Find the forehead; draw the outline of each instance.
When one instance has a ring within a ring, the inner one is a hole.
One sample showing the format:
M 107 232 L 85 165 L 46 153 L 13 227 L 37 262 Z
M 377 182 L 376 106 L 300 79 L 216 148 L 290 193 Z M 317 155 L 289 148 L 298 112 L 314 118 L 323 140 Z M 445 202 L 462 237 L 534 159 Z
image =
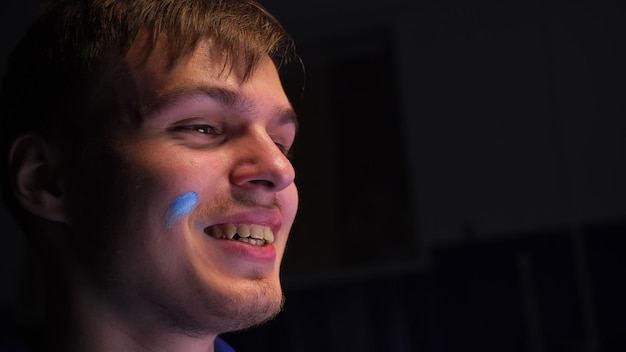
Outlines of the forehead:
M 165 86 L 182 85 L 184 80 L 185 84 L 195 81 L 213 82 L 231 86 L 233 88 L 244 83 L 244 64 L 242 60 L 238 60 L 234 53 L 219 51 L 212 37 L 206 36 L 199 40 L 191 52 L 177 57 L 173 62 L 171 53 L 172 47 L 165 36 L 161 35 L 153 44 L 149 32 L 141 31 L 133 42 L 128 52 L 126 60 L 138 83 L 152 90 L 159 91 Z M 254 71 L 258 71 L 258 64 Z M 267 76 L 262 79 L 273 78 Z
M 274 106 L 284 117 L 295 121 L 295 116 L 282 87 L 276 67 L 268 55 L 262 57 L 250 76 L 244 79 L 244 68 L 242 63 L 235 60 L 232 64 L 228 62 L 224 55 L 215 51 L 210 38 L 202 39 L 192 52 L 179 58 L 173 66 L 169 60 L 165 39 L 158 40 L 147 56 L 144 39 L 140 35 L 130 49 L 126 60 L 131 70 L 141 103 L 141 110 L 145 113 L 176 101 L 187 99 L 211 98 L 225 106 L 242 110 L 260 104 Z

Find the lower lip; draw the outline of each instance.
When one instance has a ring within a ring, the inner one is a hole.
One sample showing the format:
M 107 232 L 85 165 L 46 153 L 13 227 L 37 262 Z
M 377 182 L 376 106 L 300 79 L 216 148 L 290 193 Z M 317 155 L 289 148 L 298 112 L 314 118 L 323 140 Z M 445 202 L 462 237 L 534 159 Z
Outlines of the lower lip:
M 211 238 L 223 248 L 234 256 L 250 261 L 264 263 L 274 262 L 276 257 L 276 250 L 273 244 L 267 244 L 263 246 L 257 246 L 247 243 L 235 240 L 219 239 Z

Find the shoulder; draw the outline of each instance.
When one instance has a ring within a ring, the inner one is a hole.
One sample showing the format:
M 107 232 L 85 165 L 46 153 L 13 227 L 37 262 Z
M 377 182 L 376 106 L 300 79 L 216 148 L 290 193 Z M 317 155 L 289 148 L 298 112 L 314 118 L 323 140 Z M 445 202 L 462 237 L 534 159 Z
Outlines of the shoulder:
M 214 344 L 215 352 L 235 352 L 235 350 L 223 340 L 219 337 L 217 337 Z

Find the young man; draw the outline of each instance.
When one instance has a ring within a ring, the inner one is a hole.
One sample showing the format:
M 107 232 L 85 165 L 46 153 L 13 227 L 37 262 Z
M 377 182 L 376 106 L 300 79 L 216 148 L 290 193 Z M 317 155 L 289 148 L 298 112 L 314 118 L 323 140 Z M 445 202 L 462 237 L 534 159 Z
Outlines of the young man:
M 293 55 L 291 41 L 276 20 L 253 0 L 55 0 L 48 6 L 12 54 L 1 94 L 3 197 L 39 254 L 47 279 L 47 329 L 38 346 L 43 350 L 84 351 L 229 351 L 217 334 L 258 325 L 277 314 L 283 302 L 278 270 L 298 204 L 294 170 L 287 156 L 296 134 L 296 118 L 279 80 L 277 64 Z

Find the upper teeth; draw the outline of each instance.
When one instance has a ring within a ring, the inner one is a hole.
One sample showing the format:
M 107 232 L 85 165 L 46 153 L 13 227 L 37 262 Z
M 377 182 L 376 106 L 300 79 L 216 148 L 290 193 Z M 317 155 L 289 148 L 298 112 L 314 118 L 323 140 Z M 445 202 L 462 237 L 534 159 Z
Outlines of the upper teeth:
M 207 233 L 216 238 L 221 239 L 233 239 L 249 243 L 260 246 L 266 243 L 270 244 L 274 242 L 274 236 L 273 232 L 269 227 L 255 224 L 251 225 L 241 224 L 237 225 L 233 224 L 224 224 L 226 225 L 212 227 Z

